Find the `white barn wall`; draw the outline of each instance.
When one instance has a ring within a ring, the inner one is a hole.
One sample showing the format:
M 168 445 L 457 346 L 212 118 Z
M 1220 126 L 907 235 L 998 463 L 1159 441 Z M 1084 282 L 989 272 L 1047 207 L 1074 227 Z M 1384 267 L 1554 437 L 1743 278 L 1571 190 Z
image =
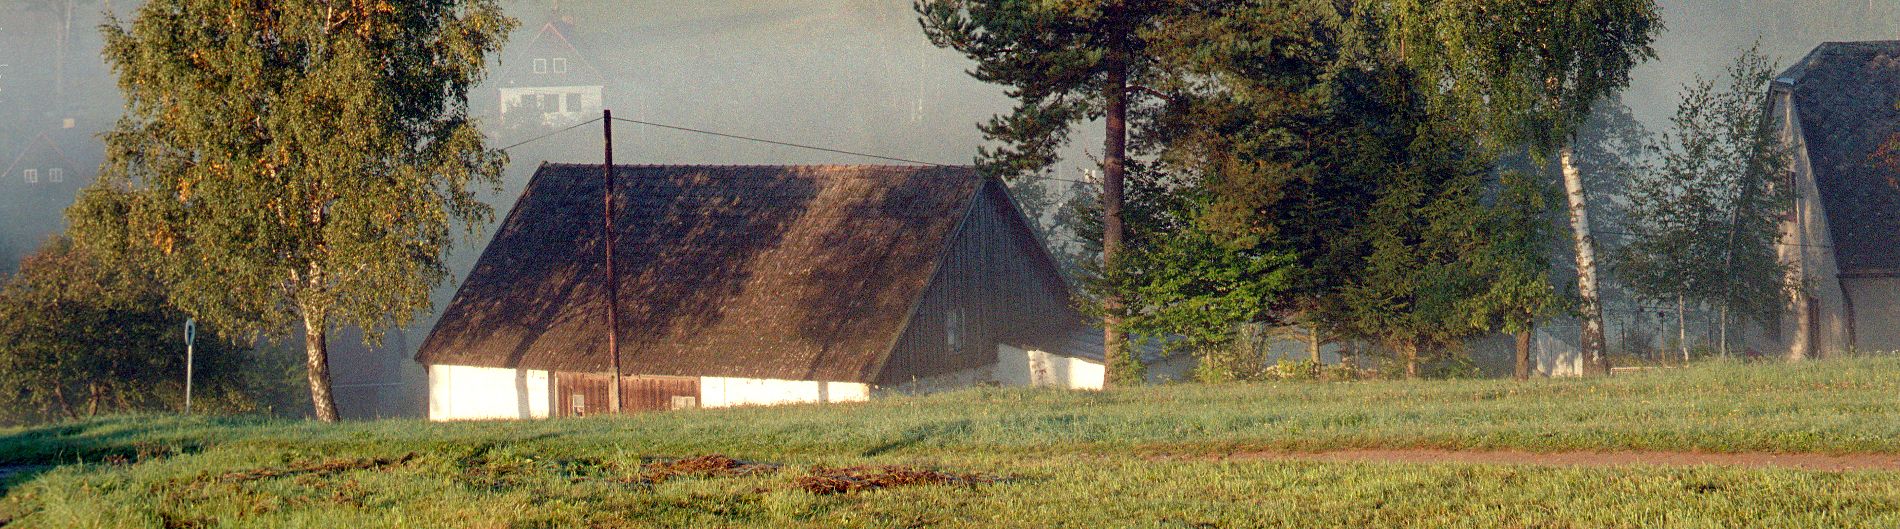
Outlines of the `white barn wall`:
M 1000 343 L 997 348 L 997 363 L 994 370 L 994 382 L 1011 386 L 1050 386 L 1071 389 L 1102 389 L 1105 370 L 1101 363 L 1037 350 L 1028 350 Z
M 870 387 L 862 383 L 716 377 L 700 377 L 700 407 L 710 408 L 755 405 L 768 405 L 798 403 L 811 403 L 862 402 L 870 399 Z
M 446 365 L 434 365 L 428 367 L 429 387 L 429 418 L 436 421 L 459 420 L 545 418 L 549 416 L 549 392 L 551 381 L 547 371 L 519 369 Z
M 1778 87 L 1776 115 L 1781 143 L 1791 149 L 1795 188 L 1792 217 L 1782 225 L 1782 244 L 1777 247 L 1781 262 L 1790 265 L 1791 278 L 1802 286 L 1790 298 L 1792 317 L 1784 320 L 1784 336 L 1789 337 L 1788 350 L 1794 358 L 1810 358 L 1822 356 L 1828 351 L 1846 351 L 1848 347 L 1845 298 L 1832 248 L 1833 244 L 1829 223 L 1807 151 L 1804 129 L 1791 92 Z

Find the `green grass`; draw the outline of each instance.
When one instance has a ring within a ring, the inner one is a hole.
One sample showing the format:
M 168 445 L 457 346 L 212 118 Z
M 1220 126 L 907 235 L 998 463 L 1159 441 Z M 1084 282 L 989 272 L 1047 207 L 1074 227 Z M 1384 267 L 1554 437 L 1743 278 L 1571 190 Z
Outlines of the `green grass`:
M 412 420 L 329 425 L 244 418 L 119 417 L 51 427 L 0 430 L 0 464 L 34 466 L 0 482 L 9 488 L 0 508 L 5 527 L 601 527 L 740 526 L 771 527 L 1250 527 L 1551 527 L 1900 526 L 1900 474 L 1887 472 L 1824 473 L 1787 470 L 1635 467 L 1576 469 L 1519 466 L 1307 463 L 1207 458 L 1232 451 L 1426 447 L 1475 449 L 1874 453 L 1900 454 L 1900 358 L 1864 358 L 1789 365 L 1717 363 L 1596 380 L 1371 382 L 1143 387 L 1100 393 L 988 389 L 859 404 L 700 411 L 572 420 L 432 424 Z M 1001 477 L 996 483 L 967 486 L 918 486 L 817 496 L 795 486 L 813 465 L 901 464 Z M 640 462 L 715 453 L 785 465 L 775 473 L 642 483 Z M 314 464 L 407 456 L 401 463 L 309 470 Z

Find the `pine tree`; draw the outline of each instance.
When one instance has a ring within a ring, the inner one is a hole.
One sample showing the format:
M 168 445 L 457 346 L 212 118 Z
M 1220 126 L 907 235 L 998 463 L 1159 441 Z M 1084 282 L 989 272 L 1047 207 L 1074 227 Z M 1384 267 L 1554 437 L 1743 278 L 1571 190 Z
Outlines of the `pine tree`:
M 1283 290 L 1269 312 L 1245 323 L 1282 323 L 1302 319 L 1315 351 L 1322 334 L 1338 334 L 1328 315 L 1342 281 L 1357 272 L 1359 252 L 1346 242 L 1372 202 L 1370 173 L 1355 170 L 1390 154 L 1366 146 L 1370 122 L 1379 118 L 1361 110 L 1371 108 L 1363 40 L 1374 37 L 1353 29 L 1354 21 L 1330 1 L 1279 0 L 1247 3 L 1245 8 L 1209 11 L 1171 18 L 1162 47 L 1163 89 L 1170 94 L 1168 112 L 1157 114 L 1155 130 L 1150 137 L 1163 169 L 1196 199 L 1195 211 L 1184 213 L 1228 246 L 1260 254 L 1286 254 L 1296 258 Z
M 971 74 L 978 80 L 1010 87 L 1007 94 L 1018 103 L 1009 116 L 996 116 L 981 128 L 987 139 L 1002 143 L 1002 147 L 980 150 L 978 165 L 989 174 L 1010 177 L 1042 172 L 1054 163 L 1073 126 L 1086 120 L 1101 119 L 1107 135 L 1102 153 L 1102 270 L 1115 269 L 1125 247 L 1124 196 L 1129 165 L 1130 107 L 1154 72 L 1150 40 L 1161 19 L 1191 6 L 1160 0 L 1072 0 L 1057 2 L 1022 2 L 1010 0 L 919 0 L 913 5 L 932 44 L 962 52 L 978 64 Z M 1116 372 L 1126 367 L 1125 335 L 1119 324 L 1120 298 L 1112 292 L 1102 302 L 1105 307 L 1105 356 L 1109 365 L 1108 381 L 1125 380 Z
M 1489 263 L 1473 262 L 1492 256 L 1485 248 L 1490 238 L 1489 210 L 1481 203 L 1489 161 L 1455 120 L 1432 111 L 1417 91 L 1422 88 L 1402 65 L 1388 65 L 1379 77 L 1387 79 L 1374 92 L 1389 118 L 1366 139 L 1388 155 L 1365 159 L 1358 165 L 1372 184 L 1374 202 L 1350 237 L 1363 248 L 1363 267 L 1343 284 L 1340 295 L 1342 325 L 1357 335 L 1379 342 L 1403 364 L 1407 378 L 1421 376 L 1420 364 L 1452 355 L 1465 338 L 1490 329 L 1474 324 L 1467 312 L 1490 285 L 1482 273 Z
M 338 420 L 328 374 L 327 331 L 339 325 L 357 325 L 376 333 L 409 320 L 430 305 L 428 294 L 448 275 L 442 262 L 456 225 L 481 226 L 491 212 L 472 195 L 471 186 L 497 183 L 505 155 L 488 148 L 468 112 L 467 95 L 514 24 L 493 0 L 274 1 L 150 0 L 127 26 L 114 18 L 105 27 L 105 54 L 127 102 L 127 114 L 105 137 L 109 156 L 99 180 L 68 213 L 81 243 L 154 263 L 173 303 L 201 319 L 240 335 L 285 336 L 301 325 L 315 416 L 324 421 Z

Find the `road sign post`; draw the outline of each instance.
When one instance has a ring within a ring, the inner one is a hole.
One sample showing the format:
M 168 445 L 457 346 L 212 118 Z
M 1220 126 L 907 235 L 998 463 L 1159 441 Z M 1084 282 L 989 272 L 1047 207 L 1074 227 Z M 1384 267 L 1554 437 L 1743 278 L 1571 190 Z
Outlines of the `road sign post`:
M 188 318 L 185 328 L 185 334 L 187 345 L 187 355 L 186 362 L 184 414 L 191 414 L 193 366 L 194 361 L 195 329 L 195 319 Z

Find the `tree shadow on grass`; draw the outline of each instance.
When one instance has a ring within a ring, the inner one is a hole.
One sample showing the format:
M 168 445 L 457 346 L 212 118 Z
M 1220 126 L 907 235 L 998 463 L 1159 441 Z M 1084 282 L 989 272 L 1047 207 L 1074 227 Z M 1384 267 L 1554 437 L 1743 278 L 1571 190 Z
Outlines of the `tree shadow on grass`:
M 926 424 L 911 428 L 898 438 L 868 449 L 859 455 L 866 457 L 873 457 L 910 448 L 933 438 L 947 437 L 948 435 L 967 431 L 972 424 L 971 420 L 958 420 Z
M 200 452 L 211 439 L 206 429 L 219 429 L 267 422 L 262 418 L 199 418 L 175 420 L 160 416 L 125 415 L 91 419 L 80 422 L 62 423 L 22 429 L 0 436 L 0 466 L 55 466 L 80 463 L 135 462 Z

